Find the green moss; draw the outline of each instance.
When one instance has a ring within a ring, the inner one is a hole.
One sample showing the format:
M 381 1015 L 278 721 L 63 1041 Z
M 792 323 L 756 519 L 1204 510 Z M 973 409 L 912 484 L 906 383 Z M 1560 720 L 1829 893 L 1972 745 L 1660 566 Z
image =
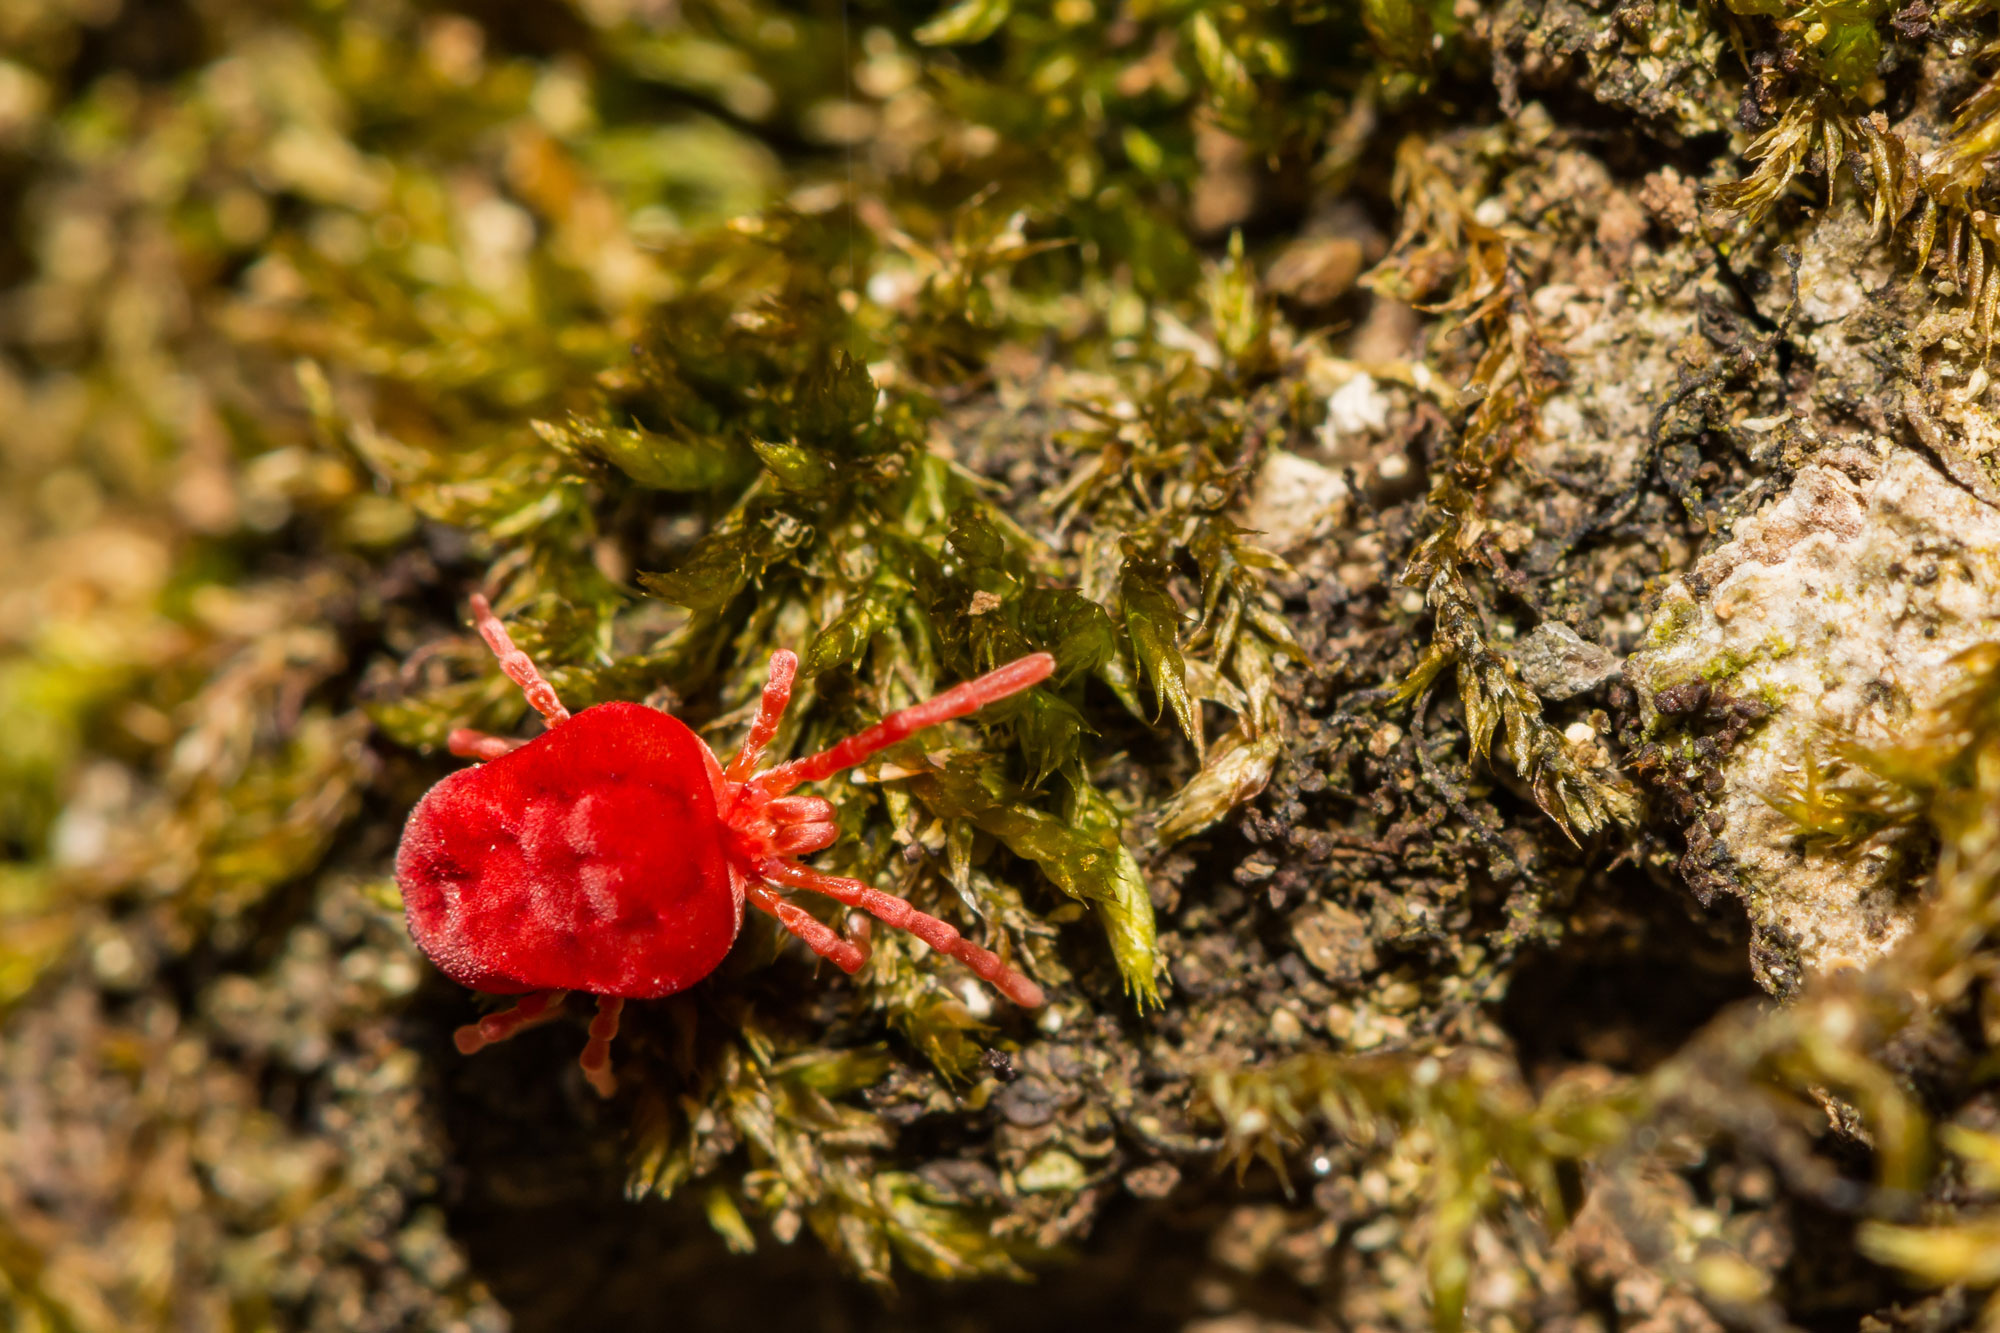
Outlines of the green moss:
M 1425 1254 L 1438 1328 L 1462 1327 L 1470 1266 L 1464 1247 L 1482 1214 L 1502 1212 L 1509 1197 L 1533 1197 L 1542 1215 L 1559 1227 L 1565 1213 L 1559 1174 L 1569 1165 L 1625 1139 L 1643 1102 L 1629 1082 L 1556 1084 L 1538 1100 L 1520 1085 L 1511 1066 L 1469 1052 L 1455 1058 L 1426 1055 L 1352 1056 L 1307 1055 L 1254 1070 L 1216 1071 L 1203 1086 L 1203 1109 L 1223 1128 L 1227 1154 L 1242 1164 L 1259 1157 L 1283 1172 L 1288 1149 L 1323 1127 L 1349 1140 L 1379 1134 L 1421 1137 L 1419 1153 L 1432 1225 Z

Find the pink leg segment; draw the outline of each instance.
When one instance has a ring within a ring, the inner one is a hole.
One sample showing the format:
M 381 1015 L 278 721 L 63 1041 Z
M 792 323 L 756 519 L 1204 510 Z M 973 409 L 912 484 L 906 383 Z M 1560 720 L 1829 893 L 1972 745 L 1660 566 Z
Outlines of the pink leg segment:
M 1028 1009 L 1042 1006 L 1045 997 L 1039 986 L 990 952 L 965 939 L 951 924 L 915 909 L 909 902 L 849 878 L 826 875 L 785 859 L 770 859 L 757 864 L 757 872 L 769 881 L 824 894 L 852 907 L 865 911 L 889 925 L 913 933 L 935 949 L 956 958 L 1016 1004 Z
M 788 796 L 772 800 L 766 808 L 766 815 L 778 826 L 801 823 L 826 823 L 835 821 L 837 813 L 832 803 L 824 798 L 813 796 Z
M 599 1097 L 608 1099 L 616 1092 L 617 1082 L 610 1065 L 610 1046 L 618 1033 L 624 1000 L 618 997 L 598 996 L 598 1013 L 589 1026 L 589 1039 L 579 1060 L 584 1076 Z
M 1039 683 L 1055 671 L 1055 658 L 1046 652 L 1028 655 L 973 680 L 965 682 L 909 708 L 892 713 L 873 726 L 821 752 L 777 766 L 757 780 L 768 795 L 779 796 L 804 783 L 818 781 L 857 764 L 873 754 L 921 730 L 973 712 L 986 705 Z
M 448 749 L 453 755 L 485 761 L 496 759 L 520 747 L 525 741 L 496 736 L 470 729 L 460 728 L 452 730 L 448 738 Z
M 570 714 L 560 701 L 553 688 L 541 675 L 529 657 L 515 646 L 483 594 L 474 594 L 470 600 L 476 628 L 498 659 L 502 670 L 523 692 L 527 700 L 543 717 L 548 726 L 554 726 L 568 719 Z
M 815 796 L 787 796 L 772 800 L 764 810 L 773 827 L 769 846 L 778 856 L 792 857 L 822 850 L 838 840 L 837 812 L 830 801 Z
M 747 897 L 753 905 L 776 918 L 785 929 L 802 940 L 816 953 L 851 975 L 865 965 L 870 954 L 865 934 L 858 944 L 843 937 L 802 909 L 784 899 L 764 885 L 752 883 L 747 886 Z
M 831 822 L 784 825 L 777 828 L 771 839 L 771 846 L 779 855 L 796 856 L 823 850 L 838 840 L 838 826 Z
M 528 994 L 510 1009 L 487 1015 L 476 1023 L 460 1027 L 454 1034 L 455 1045 L 462 1054 L 471 1055 L 489 1045 L 504 1041 L 531 1027 L 547 1022 L 559 1015 L 566 991 L 552 990 Z
M 759 711 L 741 749 L 726 768 L 726 777 L 731 781 L 742 783 L 749 778 L 762 754 L 775 735 L 791 698 L 798 662 L 796 655 L 787 650 L 777 650 L 772 657 Z

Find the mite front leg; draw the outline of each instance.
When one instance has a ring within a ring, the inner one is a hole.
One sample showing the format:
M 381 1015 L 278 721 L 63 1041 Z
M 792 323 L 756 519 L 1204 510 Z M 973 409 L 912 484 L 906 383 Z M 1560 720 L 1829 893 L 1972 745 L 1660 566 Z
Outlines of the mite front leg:
M 513 644 L 504 626 L 492 610 L 489 601 L 481 594 L 474 594 L 470 600 L 476 628 L 499 661 L 503 673 L 519 687 L 528 701 L 551 727 L 569 719 L 570 713 L 560 701 L 553 688 L 539 672 L 530 658 Z
M 1032 686 L 1051 676 L 1056 660 L 1048 653 L 1035 653 L 1019 659 L 975 679 L 960 684 L 918 704 L 886 716 L 881 721 L 819 753 L 779 765 L 757 778 L 757 783 L 769 797 L 781 797 L 803 783 L 816 782 L 855 765 L 916 732 L 971 713 L 991 703 Z
M 450 733 L 447 744 L 448 751 L 456 756 L 484 761 L 496 759 L 520 747 L 525 741 L 497 736 L 465 728 L 457 728 Z
M 800 939 L 817 954 L 851 975 L 867 963 L 871 951 L 866 930 L 857 931 L 858 941 L 844 938 L 809 913 L 786 900 L 764 885 L 752 882 L 746 885 L 746 897 L 752 905 L 776 918 L 785 929 Z
M 744 782 L 751 776 L 763 752 L 775 736 L 789 703 L 795 679 L 798 660 L 795 654 L 781 649 L 773 653 L 758 713 L 741 749 L 727 767 L 726 776 L 732 782 Z
M 558 1016 L 566 991 L 550 990 L 527 995 L 509 1009 L 487 1015 L 476 1023 L 460 1027 L 454 1034 L 455 1045 L 462 1054 L 469 1056 L 490 1045 L 507 1040 L 530 1028 L 549 1021 Z
M 1006 965 L 996 955 L 964 938 L 952 925 L 917 909 L 905 900 L 849 878 L 826 875 L 793 862 L 773 858 L 759 864 L 756 871 L 767 880 L 824 894 L 849 906 L 863 910 L 890 925 L 912 933 L 937 950 L 959 960 L 1016 1004 L 1028 1009 L 1041 1006 L 1046 998 L 1038 985 L 1017 970 Z

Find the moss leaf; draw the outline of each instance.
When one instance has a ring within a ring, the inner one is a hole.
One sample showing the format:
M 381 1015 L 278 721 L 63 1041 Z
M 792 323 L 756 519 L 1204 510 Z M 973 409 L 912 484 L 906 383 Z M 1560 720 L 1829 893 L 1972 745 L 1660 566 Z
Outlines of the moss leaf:
M 1430 71 L 1432 59 L 1432 26 L 1429 15 L 1413 0 L 1363 0 L 1361 7 L 1362 20 L 1378 52 L 1386 64 L 1412 74 L 1422 75 Z
M 1072 589 L 1038 588 L 1029 590 L 1020 601 L 1020 623 L 1023 634 L 1040 648 L 1053 654 L 1057 660 L 1056 683 L 1060 684 L 1099 668 L 1116 653 L 1115 629 L 1110 616 L 1102 606 Z
M 696 611 L 716 611 L 726 606 L 763 567 L 752 532 L 738 530 L 712 534 L 700 540 L 673 571 L 639 574 L 639 583 L 656 596 Z
M 1085 783 L 1075 788 L 1069 811 L 1071 826 L 1080 834 L 1091 839 L 1109 853 L 1106 880 L 1101 889 L 1108 894 L 1099 907 L 1099 915 L 1127 990 L 1140 1010 L 1163 1007 L 1156 980 L 1164 965 L 1158 953 L 1155 918 L 1150 895 L 1134 858 L 1120 840 L 1121 819 L 1105 797 L 1095 787 Z
M 1249 736 L 1241 726 L 1224 734 L 1209 750 L 1201 770 L 1168 802 L 1158 830 L 1162 845 L 1170 845 L 1213 825 L 1240 804 L 1260 793 L 1269 781 L 1280 749 L 1280 735 L 1275 729 Z
M 1269 358 L 1269 333 L 1267 313 L 1252 266 L 1246 261 L 1241 230 L 1232 231 L 1227 256 L 1222 263 L 1212 266 L 1207 275 L 1204 296 L 1219 348 L 1230 365 L 1240 373 L 1255 373 Z
M 1060 771 L 1081 775 L 1082 739 L 1092 731 L 1080 710 L 1066 700 L 1046 690 L 1038 689 L 1025 694 L 1013 718 L 1018 744 L 1029 762 L 1032 773 L 1029 785 L 1038 786 L 1049 776 Z
M 1088 782 L 1074 787 L 1063 819 L 1027 806 L 1024 795 L 986 766 L 960 759 L 942 767 L 933 767 L 911 781 L 912 789 L 936 812 L 948 818 L 965 818 L 994 837 L 1016 855 L 1034 862 L 1062 892 L 1095 906 L 1128 992 L 1135 996 L 1141 1008 L 1160 1003 L 1156 979 L 1159 963 L 1152 903 L 1136 862 L 1120 841 L 1121 819 L 1108 801 Z
M 957 4 L 945 10 L 915 31 L 917 41 L 926 45 L 960 45 L 978 42 L 995 33 L 1011 14 L 1011 0 L 962 0 Z
M 809 677 L 849 664 L 858 658 L 873 637 L 892 621 L 894 612 L 886 599 L 872 592 L 853 600 L 813 638 L 805 654 L 803 669 Z
M 743 484 L 755 473 L 753 459 L 743 448 L 722 438 L 705 438 L 692 435 L 668 436 L 641 429 L 608 426 L 573 415 L 564 424 L 538 420 L 532 423 L 537 433 L 552 446 L 569 455 L 606 461 L 644 488 L 674 492 L 706 492 Z
M 783 490 L 799 493 L 809 493 L 821 490 L 833 482 L 834 470 L 823 457 L 795 443 L 758 440 L 752 440 L 752 449 Z
M 797 440 L 804 447 L 844 451 L 874 418 L 877 390 L 865 366 L 844 350 L 814 364 L 799 386 L 793 412 Z
M 1196 13 L 1186 27 L 1197 63 L 1208 86 L 1215 109 L 1224 120 L 1240 123 L 1248 119 L 1256 104 L 1256 89 L 1245 63 L 1229 45 L 1207 11 Z
M 1181 618 L 1179 606 L 1167 588 L 1163 569 L 1135 560 L 1127 560 L 1119 580 L 1120 601 L 1137 666 L 1153 687 L 1156 707 L 1170 706 L 1185 735 L 1200 753 L 1203 747 L 1200 717 L 1187 688 L 1185 663 L 1177 641 Z

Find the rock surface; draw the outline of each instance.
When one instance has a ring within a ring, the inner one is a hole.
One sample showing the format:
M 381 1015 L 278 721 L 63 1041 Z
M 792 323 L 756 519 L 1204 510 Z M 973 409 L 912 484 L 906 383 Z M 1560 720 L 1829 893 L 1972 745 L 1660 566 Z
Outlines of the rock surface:
M 1711 713 L 1729 701 L 1752 701 L 1768 711 L 1722 759 L 1711 786 L 1710 826 L 1753 923 L 1759 979 L 1773 991 L 1788 992 L 1810 973 L 1866 964 L 1886 952 L 1910 927 L 1917 905 L 1902 849 L 1889 836 L 1848 849 L 1802 845 L 1794 826 L 1774 805 L 1799 785 L 1809 750 L 1822 764 L 1830 759 L 1832 737 L 1887 741 L 1951 679 L 1951 658 L 2000 629 L 2000 512 L 1976 499 L 1915 451 L 1883 444 L 1871 449 L 1844 446 L 1801 470 L 1785 493 L 1737 525 L 1733 539 L 1703 557 L 1663 598 L 1651 625 L 1651 645 L 1627 666 L 1655 729 L 1677 725 L 1661 715 L 1685 714 L 1697 693 Z
M 1523 637 L 1512 653 L 1526 683 L 1545 699 L 1568 699 L 1587 692 L 1620 674 L 1621 661 L 1607 650 L 1582 638 L 1570 627 L 1558 621 L 1545 621 Z

